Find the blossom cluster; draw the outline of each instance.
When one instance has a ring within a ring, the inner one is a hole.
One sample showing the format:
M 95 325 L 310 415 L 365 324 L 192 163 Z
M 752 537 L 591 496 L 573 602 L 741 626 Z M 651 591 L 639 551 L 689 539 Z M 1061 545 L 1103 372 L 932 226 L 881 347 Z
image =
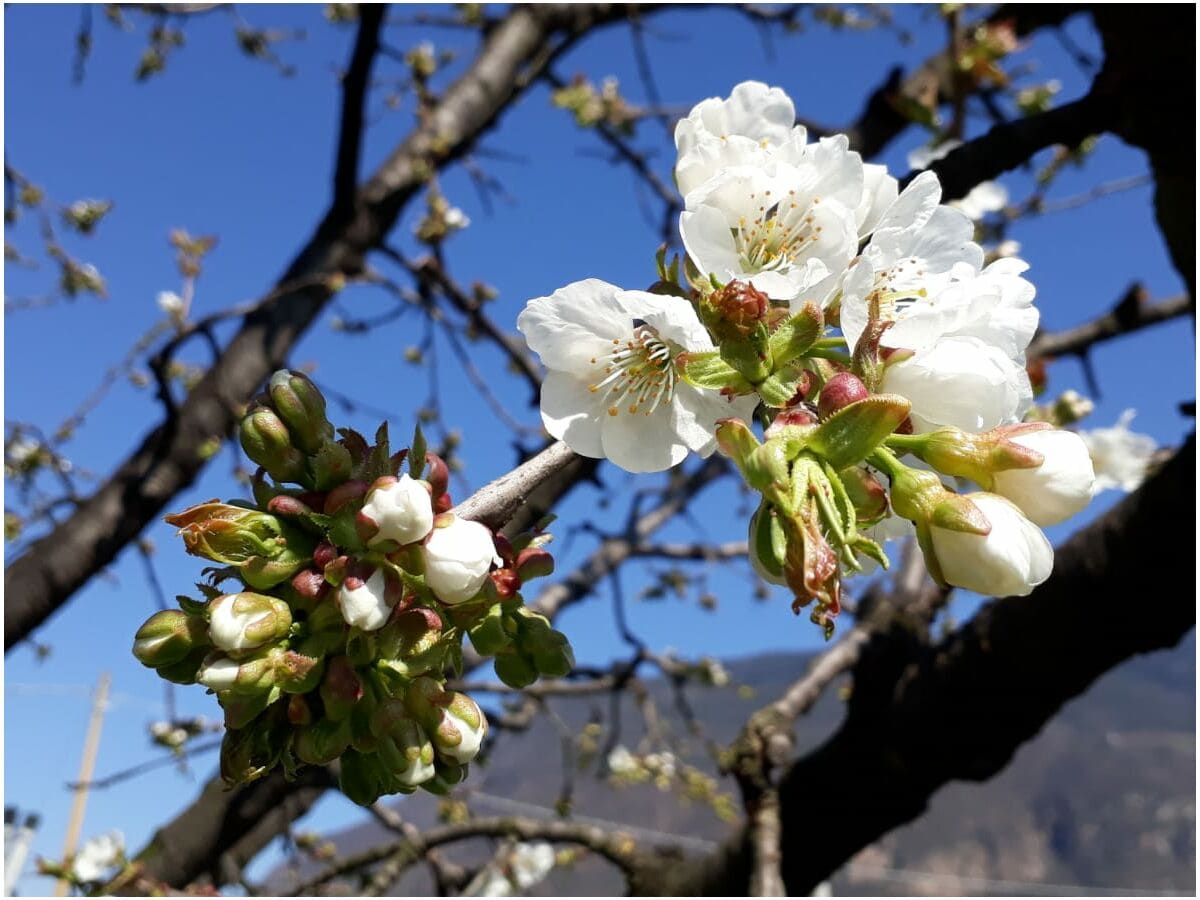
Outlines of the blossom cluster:
M 134 636 L 133 654 L 169 682 L 203 685 L 214 692 L 225 714 L 221 774 L 231 784 L 248 782 L 280 766 L 289 777 L 303 764 L 320 765 L 340 759 L 341 787 L 351 799 L 367 805 L 383 794 L 424 790 L 441 794 L 464 778 L 487 733 L 487 717 L 470 696 L 447 688 L 447 674 L 461 671 L 463 636 L 494 663 L 500 679 L 519 688 L 544 675 L 564 677 L 575 664 L 566 638 L 523 604 L 520 589 L 526 581 L 552 573 L 554 561 L 543 545 L 551 538 L 538 530 L 509 539 L 453 512 L 447 462 L 425 448 L 419 429 L 411 447 L 392 454 L 385 423 L 372 444 L 352 429 L 334 430 L 325 415 L 325 398 L 305 375 L 285 370 L 275 374 L 240 422 L 241 447 L 259 467 L 252 481 L 254 501 L 205 502 L 166 518 L 178 528 L 188 552 L 218 564 L 199 587 L 204 599 L 178 597 L 179 607 L 151 615 Z
M 884 166 L 865 164 L 842 134 L 810 142 L 789 98 L 781 89 L 746 81 L 727 98 L 703 100 L 677 126 L 675 179 L 684 201 L 679 226 L 685 258 L 669 263 L 660 251 L 657 280 L 647 291 L 625 290 L 595 279 L 576 282 L 528 303 L 517 325 L 548 370 L 540 401 L 544 426 L 582 456 L 605 457 L 631 472 L 659 471 L 720 447 L 763 499 L 750 524 L 750 560 L 761 576 L 792 588 L 797 610 L 815 601 L 813 619 L 829 633 L 838 610 L 841 577 L 872 559 L 888 564 L 879 541 L 914 531 L 930 572 L 937 581 L 989 594 L 1027 594 L 1051 573 L 1053 550 L 1041 530 L 1082 510 L 1092 494 L 1093 470 L 1086 446 L 1076 433 L 1024 420 L 1034 398 L 1023 355 L 1039 323 L 1025 262 L 1011 256 L 986 264 L 969 215 L 942 200 L 937 174 L 922 171 L 902 190 Z M 959 493 L 965 481 L 981 490 Z

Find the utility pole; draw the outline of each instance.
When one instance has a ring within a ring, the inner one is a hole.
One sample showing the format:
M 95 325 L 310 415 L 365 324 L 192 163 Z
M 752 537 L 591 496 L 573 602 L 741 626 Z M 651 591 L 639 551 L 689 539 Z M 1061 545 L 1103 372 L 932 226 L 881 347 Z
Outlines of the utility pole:
M 37 813 L 26 814 L 23 824 L 18 824 L 18 810 L 13 807 L 6 807 L 4 813 L 5 863 L 4 878 L 4 888 L 5 896 L 12 896 L 16 884 L 21 874 L 40 820 Z
M 106 710 L 110 681 L 110 673 L 104 672 L 100 676 L 94 696 L 90 720 L 84 742 L 83 753 L 64 844 L 63 861 L 69 860 L 76 852 L 81 830 L 89 788 L 93 775 L 103 718 Z M 56 886 L 56 896 L 65 896 L 70 883 L 65 879 L 59 879 Z

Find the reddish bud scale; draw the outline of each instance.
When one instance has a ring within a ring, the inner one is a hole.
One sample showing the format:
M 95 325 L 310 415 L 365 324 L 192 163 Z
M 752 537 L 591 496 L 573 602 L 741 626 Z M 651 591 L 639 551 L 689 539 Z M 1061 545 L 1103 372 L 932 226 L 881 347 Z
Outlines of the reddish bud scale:
M 315 548 L 313 554 L 313 561 L 319 568 L 323 568 L 336 559 L 338 555 L 336 547 L 328 541 L 324 541 Z
M 804 371 L 801 375 L 801 379 L 794 395 L 787 403 L 787 407 L 793 407 L 808 399 L 816 385 L 816 379 L 812 372 Z
M 423 477 L 429 484 L 432 490 L 432 495 L 435 499 L 446 493 L 448 488 L 449 474 L 448 465 L 441 457 L 431 452 L 426 452 L 426 470 Z
M 268 502 L 267 509 L 270 513 L 287 517 L 308 515 L 312 513 L 313 509 L 297 497 L 282 494 L 274 497 Z
M 539 547 L 529 547 L 521 551 L 516 560 L 516 569 L 522 583 L 535 578 L 548 576 L 554 572 L 554 560 L 550 553 Z
M 435 514 L 439 514 L 449 512 L 453 507 L 453 501 L 449 493 L 445 493 L 433 499 L 433 507 Z
M 491 572 L 489 576 L 499 599 L 508 599 L 515 595 L 521 586 L 521 577 L 511 569 L 502 569 Z
M 291 586 L 300 596 L 314 600 L 320 599 L 327 591 L 329 586 L 325 579 L 323 572 L 317 569 L 305 569 L 293 576 Z
M 818 421 L 817 416 L 805 405 L 785 409 L 776 415 L 770 426 L 765 430 L 764 435 L 767 439 L 771 439 L 780 433 L 787 426 L 803 426 L 816 425 Z
M 308 704 L 303 695 L 294 694 L 289 697 L 287 707 L 287 717 L 289 722 L 293 725 L 301 726 L 310 724 L 312 721 L 312 712 Z
M 361 500 L 366 494 L 369 487 L 366 482 L 359 480 L 352 480 L 344 483 L 330 490 L 326 496 L 323 511 L 326 515 L 334 515 L 350 502 Z
M 822 389 L 818 401 L 818 413 L 824 418 L 853 403 L 868 397 L 869 392 L 861 380 L 850 372 L 839 372 L 830 378 Z
M 493 535 L 493 540 L 497 554 L 503 561 L 506 567 L 511 567 L 515 563 L 516 555 L 513 546 L 507 537 L 499 532 Z

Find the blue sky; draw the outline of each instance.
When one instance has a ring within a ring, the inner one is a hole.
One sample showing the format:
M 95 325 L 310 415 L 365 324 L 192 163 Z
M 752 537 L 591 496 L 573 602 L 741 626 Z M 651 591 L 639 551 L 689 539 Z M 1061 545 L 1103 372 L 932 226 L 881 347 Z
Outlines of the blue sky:
M 62 203 L 96 195 L 117 203 L 92 239 L 67 239 L 70 252 L 102 269 L 111 296 L 5 316 L 6 421 L 33 421 L 51 428 L 72 412 L 106 368 L 159 319 L 156 292 L 180 287 L 166 235 L 174 226 L 221 238 L 198 284 L 195 312 L 201 314 L 256 297 L 282 272 L 328 204 L 339 99 L 334 76 L 347 57 L 353 31 L 324 23 L 319 6 L 246 8 L 251 24 L 306 29 L 307 38 L 278 48 L 297 73 L 290 79 L 236 51 L 228 17 L 216 13 L 186 24 L 187 44 L 172 55 L 166 72 L 140 85 L 131 76 L 145 41 L 145 24 L 124 35 L 97 16 L 94 47 L 83 85 L 69 83 L 78 7 L 9 6 L 5 11 L 6 159 Z M 446 246 L 451 269 L 461 281 L 485 280 L 501 292 L 489 311 L 509 329 L 526 300 L 587 276 L 637 288 L 652 282 L 657 230 L 640 212 L 645 190 L 537 87 L 484 139 L 477 160 L 511 194 L 488 214 L 461 168 L 443 177 L 442 189 L 474 222 Z M 127 552 L 36 635 L 54 651 L 44 664 L 26 647 L 9 653 L 5 668 L 5 802 L 43 814 L 35 854 L 58 856 L 87 717 L 88 692 L 102 670 L 112 672 L 114 701 L 106 719 L 97 768 L 99 777 L 155 755 L 144 726 L 161 715 L 161 683 L 128 654 L 132 633 L 154 606 L 137 554 Z M 659 91 L 666 104 L 685 107 L 752 77 L 785 87 L 801 115 L 826 124 L 849 122 L 892 64 L 916 65 L 945 41 L 931 10 L 911 7 L 897 11 L 916 39 L 903 47 L 893 32 L 833 33 L 821 25 L 775 40 L 772 60 L 746 20 L 728 10 L 676 10 L 651 20 L 648 36 Z M 1022 244 L 1047 329 L 1069 327 L 1106 311 L 1133 280 L 1143 280 L 1156 300 L 1182 291 L 1153 221 L 1149 186 L 1105 197 L 1083 209 L 1020 221 L 1009 233 Z M 332 330 L 331 315 L 365 316 L 391 307 L 379 290 L 354 287 L 299 342 L 293 364 L 315 363 L 318 381 L 392 414 L 393 435 L 407 436 L 428 392 L 425 370 L 405 364 L 401 352 L 424 336 L 413 315 L 360 338 Z M 651 645 L 728 658 L 769 649 L 811 649 L 821 642 L 805 618 L 793 619 L 782 592 L 756 604 L 744 565 L 711 570 L 708 587 L 722 598 L 716 614 L 675 599 L 633 605 L 633 626 Z M 1136 429 L 1173 444 L 1191 429 L 1176 404 L 1194 396 L 1194 344 L 1189 324 L 1177 322 L 1101 347 L 1093 355 L 1102 388 L 1091 426 L 1109 426 L 1126 407 L 1137 407 Z M 216 762 L 208 756 L 186 777 L 169 768 L 90 797 L 84 835 L 121 828 L 134 849 L 193 796 Z M 467 480 L 475 488 L 512 466 L 511 436 L 492 416 L 439 339 L 439 376 L 448 427 L 462 429 Z M 67 448 L 77 465 L 104 475 L 128 453 L 159 413 L 151 393 L 121 381 Z M 617 76 L 631 101 L 645 102 L 627 31 L 615 28 L 584 41 L 557 64 L 560 75 Z M 1148 171 L 1144 153 L 1106 136 L 1084 169 L 1067 171 L 1051 191 L 1051 199 Z M 561 621 L 582 662 L 604 662 L 620 649 L 604 589 Z M 734 486 L 710 490 L 663 538 L 729 540 L 741 537 Z M 1041 36 L 1021 54 L 1034 69 L 1025 81 L 1061 79 L 1063 100 L 1080 96 L 1088 81 L 1051 36 Z M 187 591 L 200 569 L 161 522 L 146 531 L 158 549 L 154 564 L 168 594 Z M 411 126 L 411 105 L 387 112 L 377 94 L 363 160 L 368 173 Z M 533 425 L 526 391 L 489 347 L 478 347 L 476 362 L 516 414 Z M 236 492 L 228 449 L 173 506 Z M 581 522 L 613 525 L 595 490 L 584 486 L 560 511 L 559 533 Z M 423 39 L 470 54 L 465 34 L 394 25 L 385 39 L 405 50 Z M 647 123 L 637 138 L 668 183 L 673 154 L 656 125 Z M 8 297 L 43 293 L 53 273 L 7 267 Z M 322 830 L 359 818 L 355 807 L 330 795 L 306 824 Z M 216 702 L 195 687 L 176 691 L 180 712 L 216 716 Z M 897 174 L 906 173 L 905 154 L 924 140 L 914 128 L 881 157 Z M 1084 387 L 1078 363 L 1066 360 L 1051 367 L 1051 390 Z M 607 470 L 618 515 L 629 492 L 654 482 Z M 7 234 L 26 255 L 40 255 L 36 229 L 26 220 Z M 395 230 L 397 244 L 415 251 L 410 235 L 422 211 L 419 202 L 408 209 Z M 1056 540 L 1120 498 L 1106 493 L 1078 520 L 1050 530 Z M 1079 45 L 1096 55 L 1099 46 L 1087 22 L 1079 18 L 1067 30 Z M 1022 171 L 1001 179 L 1016 199 L 1028 195 L 1033 179 Z M 594 545 L 585 534 L 558 561 L 564 572 Z M 341 423 L 373 430 L 377 416 L 346 413 Z M 635 570 L 625 576 L 626 595 L 634 597 L 647 578 Z M 205 349 L 196 343 L 183 358 L 203 364 Z M 383 60 L 376 76 L 399 75 L 397 64 Z M 26 877 L 23 891 L 46 890 L 49 883 Z

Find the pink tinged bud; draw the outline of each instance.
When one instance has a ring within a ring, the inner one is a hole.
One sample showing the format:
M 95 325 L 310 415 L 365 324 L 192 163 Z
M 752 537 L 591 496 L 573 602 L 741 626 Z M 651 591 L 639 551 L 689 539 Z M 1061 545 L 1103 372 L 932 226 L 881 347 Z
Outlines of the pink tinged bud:
M 780 411 L 775 417 L 764 433 L 767 439 L 773 438 L 782 433 L 784 429 L 790 426 L 812 426 L 818 423 L 817 417 L 806 406 L 795 406 Z
M 447 512 L 454 507 L 453 501 L 450 493 L 443 493 L 434 499 L 433 507 L 436 514 L 442 514 Z
M 848 372 L 840 372 L 829 379 L 821 390 L 818 401 L 818 413 L 824 418 L 852 403 L 864 399 L 869 396 L 869 392 L 861 380 L 853 374 Z
M 389 590 L 388 578 L 383 568 L 378 568 L 365 580 L 356 576 L 347 577 L 338 593 L 338 604 L 344 620 L 350 625 L 366 631 L 375 631 L 386 624 L 399 597 L 395 590 Z
M 255 648 L 287 635 L 292 623 L 290 610 L 285 601 L 259 594 L 245 592 L 237 594 L 221 596 L 212 601 L 209 607 L 209 632 L 213 645 L 224 651 L 241 651 Z
M 337 656 L 328 660 L 324 676 L 319 691 L 328 718 L 336 721 L 346 718 L 364 695 L 363 682 L 347 656 Z
M 358 534 L 372 549 L 389 542 L 397 547 L 422 541 L 432 528 L 434 516 L 430 494 L 426 486 L 405 474 L 398 479 L 389 477 L 379 479 L 370 489 L 358 518 Z
M 349 503 L 359 500 L 366 495 L 369 487 L 366 482 L 356 480 L 345 482 L 329 491 L 326 497 L 323 512 L 327 515 L 335 515 Z
M 812 372 L 806 370 L 801 373 L 796 391 L 791 400 L 789 400 L 787 406 L 791 407 L 795 406 L 808 399 L 816 385 L 816 379 Z
M 552 555 L 544 549 L 536 547 L 530 547 L 521 551 L 516 560 L 516 570 L 522 583 L 538 578 L 548 576 L 554 572 L 554 560 Z
M 318 568 L 323 569 L 338 556 L 337 549 L 332 543 L 326 541 L 317 545 L 313 553 L 313 561 Z
M 312 710 L 304 696 L 297 694 L 293 694 L 288 698 L 287 707 L 287 716 L 289 723 L 295 726 L 303 726 L 311 724 L 313 720 Z
M 426 452 L 426 469 L 423 477 L 429 484 L 434 498 L 439 497 L 448 491 L 449 470 L 445 461 L 439 456 L 431 452 Z
M 281 494 L 272 498 L 267 505 L 268 511 L 277 515 L 288 517 L 296 517 L 309 515 L 313 512 L 312 508 L 295 496 Z
M 319 600 L 329 588 L 322 571 L 315 569 L 305 569 L 295 575 L 291 580 L 291 586 L 300 596 L 310 600 Z
M 1059 523 L 1083 510 L 1091 500 L 1095 479 L 1093 463 L 1086 444 L 1075 432 L 1047 429 L 1025 432 L 1011 437 L 1008 442 L 1040 456 L 1043 460 L 1039 466 L 1005 469 L 994 474 L 991 490 L 1016 505 L 1027 518 L 1037 525 L 1045 527 Z
M 931 543 L 943 576 L 947 583 L 988 596 L 1026 596 L 1049 577 L 1053 566 L 1053 548 L 1039 528 L 1023 516 L 1018 508 L 1004 498 L 986 493 L 974 493 L 967 497 L 986 517 L 991 527 L 985 536 L 937 527 L 931 527 Z
M 508 599 L 516 595 L 521 586 L 521 580 L 517 573 L 510 569 L 500 569 L 490 573 L 489 575 L 496 597 L 500 599 Z
M 855 509 L 857 523 L 872 523 L 884 517 L 888 511 L 888 498 L 886 490 L 874 476 L 864 468 L 855 466 L 841 471 L 839 475 L 849 498 Z
M 426 583 L 442 603 L 449 605 L 465 602 L 475 597 L 483 587 L 493 563 L 499 564 L 491 531 L 482 524 L 447 514 L 443 524 L 438 522 L 422 547 Z

